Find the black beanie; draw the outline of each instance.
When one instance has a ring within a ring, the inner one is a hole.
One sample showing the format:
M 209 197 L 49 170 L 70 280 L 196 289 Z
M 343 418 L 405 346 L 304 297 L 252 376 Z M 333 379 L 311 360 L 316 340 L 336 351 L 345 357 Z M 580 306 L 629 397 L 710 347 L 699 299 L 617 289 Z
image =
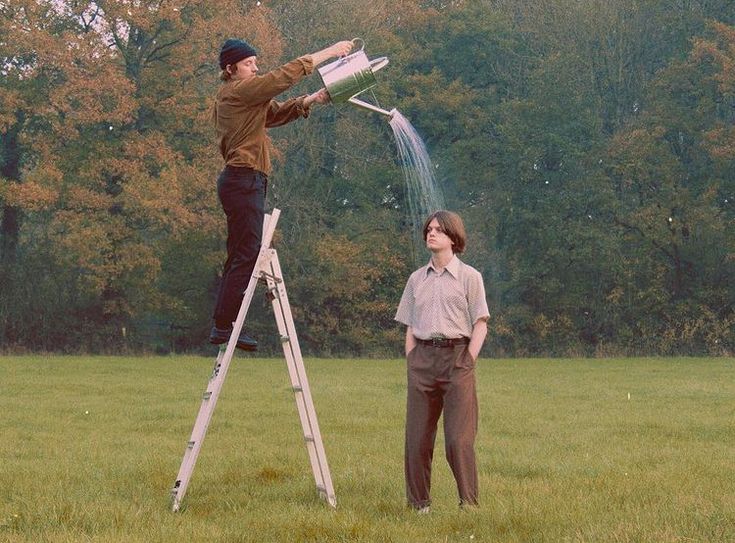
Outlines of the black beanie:
M 219 62 L 220 68 L 224 70 L 227 65 L 233 65 L 245 58 L 257 55 L 256 50 L 250 45 L 244 41 L 237 39 L 229 39 L 224 42 L 219 55 Z

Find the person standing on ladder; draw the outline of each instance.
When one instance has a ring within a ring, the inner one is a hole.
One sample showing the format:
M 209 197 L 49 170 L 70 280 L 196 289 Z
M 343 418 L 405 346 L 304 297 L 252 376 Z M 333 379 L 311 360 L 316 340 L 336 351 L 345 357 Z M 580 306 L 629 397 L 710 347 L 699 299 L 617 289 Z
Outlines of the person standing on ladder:
M 474 365 L 486 336 L 489 315 L 482 275 L 456 256 L 464 251 L 466 242 L 465 228 L 459 215 L 442 209 L 429 216 L 423 227 L 423 238 L 431 254 L 430 262 L 411 275 L 404 290 L 395 318 L 407 326 L 405 344 L 407 363 L 407 410 L 405 434 L 405 474 L 407 501 L 418 513 L 428 513 L 430 509 L 431 467 L 438 420 L 443 410 L 446 455 L 456 481 L 461 507 L 478 505 L 478 479 L 474 447 L 477 430 L 478 412 Z
M 218 196 L 227 218 L 227 258 L 224 265 L 209 341 L 213 344 L 227 343 L 232 332 L 232 323 L 236 320 L 246 287 L 252 274 L 260 249 L 267 182 L 271 169 L 267 128 L 280 126 L 299 118 L 307 118 L 312 104 L 324 104 L 330 100 L 326 89 L 278 103 L 274 98 L 290 88 L 312 72 L 316 66 L 332 58 L 347 55 L 353 47 L 351 41 L 341 41 L 323 50 L 297 58 L 263 75 L 258 75 L 257 52 L 248 42 L 237 39 L 227 39 L 221 48 L 219 58 L 222 83 L 216 94 L 213 116 L 221 153 L 225 161 L 225 166 L 217 181 Z M 237 347 L 246 350 L 257 350 L 257 341 L 247 335 L 243 328 L 237 342 Z

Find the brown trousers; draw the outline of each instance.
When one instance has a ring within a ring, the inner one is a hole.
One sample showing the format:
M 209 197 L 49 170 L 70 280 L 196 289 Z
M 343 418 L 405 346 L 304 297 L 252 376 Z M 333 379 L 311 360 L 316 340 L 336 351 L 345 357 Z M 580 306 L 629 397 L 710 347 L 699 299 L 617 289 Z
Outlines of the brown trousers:
M 438 421 L 443 409 L 444 413 L 444 431 L 446 456 L 455 478 L 461 503 L 478 504 L 478 480 L 474 447 L 478 421 L 478 407 L 475 383 L 474 363 L 466 345 L 441 348 L 419 343 L 407 356 L 407 407 L 405 445 L 405 473 L 407 498 L 410 505 L 416 508 L 421 508 L 430 504 L 431 467 Z

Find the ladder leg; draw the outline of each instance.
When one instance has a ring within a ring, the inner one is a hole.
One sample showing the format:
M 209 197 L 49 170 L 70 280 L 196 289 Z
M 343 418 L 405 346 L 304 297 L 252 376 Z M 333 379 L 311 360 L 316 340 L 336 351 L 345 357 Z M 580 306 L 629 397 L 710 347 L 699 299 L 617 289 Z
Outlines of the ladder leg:
M 177 478 L 171 491 L 172 497 L 172 510 L 175 512 L 179 510 L 185 494 L 215 407 L 235 350 L 237 341 L 251 303 L 258 281 L 264 270 L 268 270 L 268 261 L 272 254 L 269 248 L 279 215 L 281 210 L 274 209 L 272 215 L 265 215 L 263 238 L 260 252 L 252 275 L 247 286 L 239 312 L 226 348 L 221 347 L 219 352 L 193 428 L 191 436 L 187 444 Z
M 331 506 L 336 508 L 336 499 L 316 414 L 295 329 L 294 323 L 277 254 L 272 248 L 272 255 L 269 261 L 270 273 L 265 274 L 286 360 L 307 449 L 318 492 Z
M 207 429 L 209 424 L 224 376 L 223 371 L 223 363 L 227 349 L 221 348 L 219 352 L 206 390 L 203 396 L 199 412 L 194 425 L 190 439 L 187 444 L 183 459 L 172 491 L 172 508 L 174 512 L 178 511 L 186 491 Z

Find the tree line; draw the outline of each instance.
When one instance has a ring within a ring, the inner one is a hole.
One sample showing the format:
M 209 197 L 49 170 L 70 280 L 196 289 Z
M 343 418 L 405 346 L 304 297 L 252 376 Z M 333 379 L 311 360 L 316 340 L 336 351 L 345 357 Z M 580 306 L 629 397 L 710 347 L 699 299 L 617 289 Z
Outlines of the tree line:
M 735 8 L 729 0 L 526 0 L 324 2 L 107 0 L 87 1 L 14 0 L 0 3 L 0 344 L 3 351 L 118 352 L 204 350 L 224 252 L 225 225 L 214 187 L 221 164 L 210 120 L 212 99 L 218 85 L 217 51 L 226 37 L 241 37 L 255 44 L 263 70 L 343 38 L 362 37 L 369 56 L 388 56 L 391 65 L 380 71 L 371 99 L 408 117 L 427 143 L 448 207 L 464 216 L 470 241 L 464 259 L 483 273 L 492 316 L 486 356 L 673 354 L 731 355 L 735 343 Z M 406 189 L 386 118 L 345 106 L 313 110 L 310 119 L 270 131 L 278 156 L 268 189 L 268 204 L 282 209 L 277 245 L 303 351 L 313 355 L 397 356 L 404 331 L 392 319 L 405 282 L 415 265 Z M 248 325 L 266 353 L 280 349 L 267 300 L 256 295 Z M 299 95 L 319 88 L 316 74 L 293 91 Z

